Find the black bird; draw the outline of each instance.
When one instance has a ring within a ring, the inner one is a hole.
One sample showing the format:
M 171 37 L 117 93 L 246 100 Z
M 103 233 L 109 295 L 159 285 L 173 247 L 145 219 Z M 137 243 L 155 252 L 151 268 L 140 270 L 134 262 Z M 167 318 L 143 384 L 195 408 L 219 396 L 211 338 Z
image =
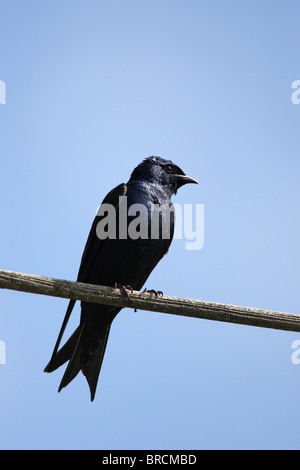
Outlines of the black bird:
M 171 198 L 183 184 L 198 182 L 194 179 L 186 176 L 182 170 L 171 161 L 152 156 L 146 159 L 134 169 L 127 184 L 122 183 L 107 194 L 94 221 L 83 253 L 77 281 L 107 286 L 128 286 L 135 290 L 140 290 L 156 265 L 168 250 L 174 233 L 174 214 Z M 121 309 L 117 307 L 81 302 L 81 315 L 80 324 L 64 346 L 58 351 L 59 345 L 69 318 L 76 301 L 71 299 L 50 361 L 46 367 L 44 372 L 52 372 L 66 362 L 69 361 L 58 391 L 67 386 L 81 370 L 85 376 L 89 385 L 92 402 L 94 399 L 97 383 L 112 321 Z M 137 212 L 139 220 L 129 213 L 124 225 L 119 218 L 122 204 L 127 202 L 127 211 L 134 204 L 141 204 L 146 209 Z M 104 204 L 110 204 L 116 215 L 115 220 L 107 218 L 106 237 L 99 224 L 106 222 L 103 217 L 108 215 L 102 210 Z M 153 207 L 160 208 L 159 217 L 154 224 Z M 136 220 L 134 225 L 130 229 L 130 224 Z M 167 227 L 163 227 L 164 222 Z

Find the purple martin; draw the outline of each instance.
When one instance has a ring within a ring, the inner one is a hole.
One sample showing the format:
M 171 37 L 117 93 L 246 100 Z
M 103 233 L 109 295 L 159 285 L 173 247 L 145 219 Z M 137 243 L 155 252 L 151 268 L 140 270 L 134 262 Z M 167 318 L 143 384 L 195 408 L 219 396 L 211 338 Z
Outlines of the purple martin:
M 173 238 L 175 218 L 171 198 L 181 186 L 190 183 L 197 183 L 196 179 L 186 176 L 182 170 L 171 161 L 153 156 L 147 158 L 133 170 L 128 182 L 119 185 L 108 193 L 98 211 L 91 228 L 82 257 L 77 279 L 80 282 L 113 287 L 118 286 L 130 286 L 131 289 L 140 290 L 156 265 L 167 252 Z M 52 372 L 68 361 L 58 392 L 65 387 L 82 371 L 88 383 L 92 401 L 94 400 L 97 384 L 112 321 L 121 308 L 85 302 L 81 302 L 81 316 L 79 326 L 60 350 L 60 343 L 69 318 L 76 301 L 71 299 L 50 361 L 46 367 L 45 372 Z M 107 220 L 106 235 L 98 228 L 103 228 L 105 211 L 108 205 L 113 208 L 116 216 L 112 226 Z M 127 204 L 127 218 L 121 221 L 120 212 L 124 200 Z M 134 220 L 134 211 L 139 214 L 138 223 L 134 225 L 136 230 L 130 234 L 130 225 Z M 154 225 L 153 207 L 158 208 L 158 216 Z M 136 211 L 141 206 L 146 209 Z M 145 219 L 140 216 L 142 211 Z

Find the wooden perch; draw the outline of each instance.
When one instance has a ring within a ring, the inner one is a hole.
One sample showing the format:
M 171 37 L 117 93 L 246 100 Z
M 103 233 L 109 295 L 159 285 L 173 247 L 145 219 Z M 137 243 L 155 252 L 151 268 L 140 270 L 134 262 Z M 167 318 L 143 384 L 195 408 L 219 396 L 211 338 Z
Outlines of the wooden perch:
M 58 297 L 108 305 L 180 315 L 189 317 L 248 325 L 290 331 L 300 332 L 300 315 L 254 308 L 246 307 L 167 296 L 157 297 L 153 294 L 134 291 L 128 297 L 119 291 L 121 289 L 63 280 L 40 276 L 26 274 L 10 271 L 0 270 L 0 288 Z

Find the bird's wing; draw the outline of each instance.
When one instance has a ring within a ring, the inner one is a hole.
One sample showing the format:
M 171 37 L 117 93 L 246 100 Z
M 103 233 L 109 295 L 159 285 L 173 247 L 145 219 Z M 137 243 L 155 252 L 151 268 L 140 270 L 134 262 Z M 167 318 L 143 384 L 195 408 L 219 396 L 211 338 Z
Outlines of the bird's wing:
M 102 218 L 103 220 L 103 215 L 97 215 L 94 220 L 88 237 L 82 257 L 77 279 L 78 282 L 85 282 L 91 266 L 100 247 L 103 242 L 96 234 L 96 229 L 97 225 Z M 109 204 L 113 206 L 117 210 L 121 200 L 126 195 L 127 191 L 127 184 L 122 183 L 108 193 L 101 205 L 104 204 Z
M 103 242 L 96 234 L 97 223 L 104 217 L 97 215 L 94 220 L 88 237 L 82 257 L 78 275 L 77 282 L 85 282 L 91 266 L 100 247 Z M 53 368 L 55 358 L 63 335 L 76 301 L 72 299 L 69 302 L 67 310 L 62 324 L 61 329 L 50 360 L 45 370 L 47 372 L 51 372 Z M 101 204 L 110 204 L 117 209 L 122 199 L 127 194 L 127 184 L 122 183 L 109 192 Z

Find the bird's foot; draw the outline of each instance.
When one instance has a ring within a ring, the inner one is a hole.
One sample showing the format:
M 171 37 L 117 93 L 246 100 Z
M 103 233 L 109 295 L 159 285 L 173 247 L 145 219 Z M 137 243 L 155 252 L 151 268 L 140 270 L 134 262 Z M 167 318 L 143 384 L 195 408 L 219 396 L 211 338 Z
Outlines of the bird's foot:
M 130 291 L 130 293 L 133 293 L 133 288 L 129 285 L 124 285 L 126 286 L 116 283 L 115 284 L 115 288 L 119 288 L 121 293 L 122 293 L 127 296 L 128 299 L 130 299 L 130 296 L 128 291 Z
M 146 287 L 143 292 L 143 293 L 147 293 L 152 294 L 156 296 L 156 300 L 159 297 L 163 297 L 163 292 L 158 290 L 159 291 L 157 291 L 153 289 L 148 290 Z

